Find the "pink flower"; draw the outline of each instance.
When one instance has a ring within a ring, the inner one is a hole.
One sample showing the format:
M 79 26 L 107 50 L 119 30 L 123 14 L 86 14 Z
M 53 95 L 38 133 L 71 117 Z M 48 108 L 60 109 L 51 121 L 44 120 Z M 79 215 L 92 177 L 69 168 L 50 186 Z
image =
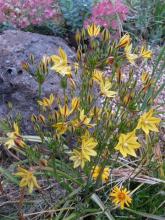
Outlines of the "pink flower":
M 120 34 L 119 33 L 118 27 L 119 29 L 117 14 L 119 17 L 121 22 L 125 22 L 123 21 L 127 19 L 126 18 L 128 13 L 128 7 L 121 1 L 123 0 L 115 0 L 114 3 L 114 5 L 111 1 L 107 0 L 103 0 L 102 2 L 96 4 L 93 8 L 91 17 L 86 20 L 85 19 L 84 25 L 85 27 L 91 24 L 91 23 L 95 23 L 96 24 L 104 27 L 109 28 L 112 30 L 116 36 Z M 115 34 L 116 31 L 117 34 Z
M 55 3 L 55 0 L 6 0 L 0 0 L 0 22 L 8 22 L 12 24 L 17 27 L 24 28 L 25 28 L 31 24 L 40 24 L 44 22 L 49 19 L 52 19 L 57 13 L 59 14 L 56 9 L 51 6 Z

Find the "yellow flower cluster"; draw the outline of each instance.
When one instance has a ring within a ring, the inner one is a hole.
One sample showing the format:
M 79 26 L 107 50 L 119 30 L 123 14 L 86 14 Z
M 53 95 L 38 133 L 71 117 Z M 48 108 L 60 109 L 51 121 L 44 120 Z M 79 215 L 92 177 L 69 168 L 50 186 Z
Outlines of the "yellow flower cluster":
M 77 119 L 75 119 L 71 121 L 71 126 L 72 124 L 73 129 L 80 127 L 83 125 L 84 125 L 89 128 L 91 128 L 95 126 L 95 124 L 92 124 L 90 123 L 92 119 L 90 118 L 92 117 L 88 117 L 84 112 L 84 109 L 80 110 L 79 118 Z
M 144 90 L 138 93 L 140 97 L 136 97 L 136 90 L 134 90 L 136 83 L 134 79 L 132 66 L 131 66 L 127 83 L 123 79 L 122 68 L 125 61 L 135 66 L 137 60 L 144 62 L 152 57 L 152 51 L 148 49 L 143 45 L 134 49 L 130 35 L 127 33 L 117 42 L 111 42 L 109 30 L 103 29 L 99 26 L 93 24 L 77 32 L 75 39 L 78 44 L 77 55 L 77 59 L 73 65 L 70 64 L 66 52 L 60 47 L 57 55 L 53 55 L 49 57 L 45 56 L 41 61 L 40 68 L 43 72 L 48 74 L 49 68 L 57 73 L 61 81 L 61 86 L 63 89 L 62 97 L 56 97 L 52 94 L 37 101 L 40 111 L 38 115 L 33 114 L 31 119 L 37 132 L 37 141 L 50 147 L 46 160 L 41 156 L 38 161 L 40 171 L 51 171 L 55 172 L 52 162 L 57 164 L 56 168 L 60 175 L 65 174 L 61 167 L 59 166 L 60 162 L 69 163 L 73 163 L 73 167 L 68 169 L 68 172 L 73 171 L 68 175 L 64 175 L 65 181 L 70 183 L 73 180 L 77 172 L 71 169 L 76 168 L 83 169 L 77 175 L 83 174 L 83 186 L 89 185 L 89 189 L 102 185 L 102 187 L 112 185 L 110 175 L 111 170 L 113 179 L 113 172 L 110 167 L 118 166 L 118 156 L 116 162 L 111 154 L 116 150 L 124 157 L 130 156 L 137 157 L 141 145 L 138 139 L 139 129 L 147 136 L 151 131 L 158 132 L 158 127 L 161 120 L 154 116 L 154 110 L 152 109 L 140 115 L 137 124 L 129 122 L 129 117 L 133 115 L 137 116 L 139 108 L 141 104 L 140 98 L 143 98 L 144 91 L 153 83 L 152 79 L 147 72 L 143 72 L 141 79 Z M 16 176 L 21 178 L 19 186 L 24 189 L 26 186 L 31 194 L 34 189 L 40 189 L 35 172 L 31 169 L 19 167 Z M 132 203 L 131 193 L 126 188 L 115 186 L 110 193 L 109 196 L 114 204 L 122 209 Z M 26 145 L 24 141 L 25 137 L 21 135 L 17 123 L 14 123 L 12 132 L 7 133 L 7 140 L 5 144 L 8 148 L 25 147 Z M 104 71 L 108 64 L 111 68 L 107 75 Z M 80 80 L 75 80 L 74 77 L 78 76 L 81 71 Z M 55 100 L 57 100 L 57 108 L 53 108 Z M 70 82 L 69 93 L 65 92 Z M 24 64 L 24 69 L 28 70 L 30 67 Z M 19 149 L 19 151 L 26 155 L 26 151 Z M 120 133 L 121 130 L 131 132 Z M 64 159 L 66 157 L 66 161 L 59 161 Z M 79 87 L 79 91 L 74 90 Z M 44 165 L 41 164 L 43 159 Z M 97 95 L 95 91 L 99 91 Z M 57 157 L 53 155 L 57 153 Z M 60 152 L 60 160 L 58 158 Z M 85 44 L 86 40 L 89 43 Z M 72 173 L 75 173 L 73 178 Z
M 67 130 L 68 129 L 74 130 L 83 126 L 88 127 L 86 128 L 91 128 L 95 126 L 96 125 L 91 123 L 92 118 L 86 115 L 84 111 L 84 109 L 81 109 L 79 108 L 80 102 L 79 98 L 75 97 L 74 97 L 71 102 L 71 108 L 67 107 L 69 106 L 65 104 L 64 106 L 59 105 L 59 110 L 58 114 L 59 118 L 60 121 L 54 124 L 53 126 L 56 130 L 57 134 L 57 136 L 59 136 L 65 133 Z M 76 112 L 77 110 L 78 116 L 79 117 L 74 118 L 72 114 Z M 68 117 L 72 115 L 72 119 Z
M 114 91 L 112 91 L 110 90 L 112 86 L 111 82 L 103 77 L 103 72 L 100 71 L 95 69 L 93 73 L 93 79 L 100 87 L 100 91 L 101 95 L 108 98 L 112 98 L 116 96 L 117 93 Z
M 110 169 L 109 167 L 105 167 L 103 168 L 97 165 L 98 166 L 93 167 L 91 174 L 92 172 L 92 178 L 96 181 L 100 176 L 100 180 L 101 179 L 103 183 L 108 182 L 110 173 Z
M 134 65 L 136 59 L 141 57 L 145 59 L 150 59 L 152 56 L 152 51 L 148 50 L 143 46 L 142 47 L 139 55 L 132 53 L 132 49 L 131 38 L 129 34 L 128 33 L 124 35 L 120 40 L 117 46 L 116 47 L 116 48 L 120 48 L 123 47 L 125 52 L 125 55 L 127 59 L 130 63 Z
M 84 109 L 79 109 L 80 102 L 79 98 L 75 97 L 74 97 L 71 102 L 71 108 L 69 108 L 69 106 L 65 104 L 64 106 L 59 105 L 59 110 L 58 114 L 59 118 L 59 121 L 52 126 L 56 129 L 56 131 L 58 136 L 59 136 L 65 133 L 69 128 L 74 130 L 83 126 L 88 127 L 86 128 L 91 128 L 95 126 L 96 125 L 91 123 L 92 118 L 87 116 L 84 112 Z M 75 118 L 74 118 L 72 114 L 76 112 L 76 110 L 79 116 Z M 68 117 L 72 115 L 72 119 L 71 119 Z
M 59 105 L 59 112 L 62 117 L 66 118 L 70 116 L 77 108 L 78 110 L 79 104 L 79 98 L 78 97 L 74 97 L 71 102 L 71 108 L 70 110 L 67 104 L 66 104 L 62 107 L 63 106 Z
M 145 48 L 145 46 L 142 46 L 141 50 L 139 55 L 132 53 L 132 47 L 131 40 L 132 40 L 129 34 L 127 32 L 126 34 L 122 36 L 117 45 L 116 48 L 124 48 L 125 54 L 126 57 L 129 62 L 134 65 L 136 59 L 141 57 L 145 59 L 151 59 L 152 55 L 152 51 Z M 88 25 L 87 30 L 88 34 L 91 38 L 99 36 L 100 32 L 100 26 L 98 26 L 94 24 L 93 24 L 89 26 Z M 103 32 L 105 32 L 104 30 Z M 109 37 L 108 38 L 109 40 Z
M 52 94 L 50 94 L 49 98 L 44 97 L 42 100 L 38 100 L 38 104 L 43 107 L 44 110 L 46 110 L 46 108 L 51 108 L 52 104 L 53 106 L 54 99 L 54 95 Z

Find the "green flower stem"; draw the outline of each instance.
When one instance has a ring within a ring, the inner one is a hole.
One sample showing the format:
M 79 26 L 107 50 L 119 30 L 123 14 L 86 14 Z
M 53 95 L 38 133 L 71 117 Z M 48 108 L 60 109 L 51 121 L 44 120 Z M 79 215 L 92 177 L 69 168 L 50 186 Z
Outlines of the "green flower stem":
M 38 83 L 38 92 L 39 100 L 41 98 L 42 90 L 42 84 L 40 83 Z
M 146 139 L 147 153 L 147 160 L 148 164 L 151 158 L 152 152 L 152 147 L 150 143 L 150 139 L 149 134 L 147 135 L 146 133 Z

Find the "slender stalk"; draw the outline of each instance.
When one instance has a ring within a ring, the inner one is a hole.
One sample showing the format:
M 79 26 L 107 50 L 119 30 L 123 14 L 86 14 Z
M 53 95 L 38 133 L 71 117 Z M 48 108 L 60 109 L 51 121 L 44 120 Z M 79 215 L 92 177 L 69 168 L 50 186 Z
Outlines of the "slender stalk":
M 146 134 L 146 139 L 147 153 L 147 161 L 149 164 L 150 158 L 151 158 L 152 150 L 149 139 L 149 135 Z
M 42 90 L 42 84 L 40 83 L 38 83 L 38 94 L 39 100 L 41 98 Z

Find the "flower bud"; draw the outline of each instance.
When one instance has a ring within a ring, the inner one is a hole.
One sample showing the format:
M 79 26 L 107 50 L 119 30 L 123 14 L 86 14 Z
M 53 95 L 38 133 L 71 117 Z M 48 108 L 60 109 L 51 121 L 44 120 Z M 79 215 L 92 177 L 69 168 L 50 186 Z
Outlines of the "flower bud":
M 28 63 L 26 62 L 22 62 L 21 66 L 23 67 L 21 68 L 27 72 L 29 72 L 30 68 Z
M 30 54 L 29 59 L 32 65 L 34 64 L 35 60 L 35 58 L 33 54 Z
M 111 40 L 110 39 L 110 33 L 108 29 L 104 29 L 101 34 L 101 36 L 104 42 Z
M 32 113 L 31 120 L 33 123 L 37 122 L 37 117 L 34 113 L 33 115 Z
M 91 104 L 93 99 L 93 98 L 90 94 L 87 98 L 89 104 Z
M 42 167 L 46 167 L 48 165 L 48 161 L 44 159 L 41 159 L 39 162 L 39 166 Z
M 45 123 L 45 117 L 41 114 L 39 114 L 37 118 L 40 123 Z
M 86 34 L 86 30 L 83 28 L 82 27 L 81 34 L 82 38 L 85 38 Z
M 132 95 L 128 94 L 124 97 L 123 101 L 124 103 L 124 105 L 126 105 L 130 102 L 131 98 L 131 96 Z
M 111 55 L 108 59 L 108 64 L 113 64 L 114 62 L 114 57 L 112 56 Z
M 77 89 L 76 88 L 76 84 L 75 81 L 71 78 L 68 78 L 69 82 L 70 85 L 73 90 Z
M 80 47 L 79 47 L 77 51 L 77 60 L 80 61 L 82 57 L 82 51 Z
M 120 67 L 118 70 L 117 68 L 116 74 L 116 78 L 118 83 L 120 83 L 122 79 L 122 73 Z
M 75 39 L 78 45 L 79 43 L 80 45 L 81 39 L 81 34 L 79 30 L 76 32 Z

